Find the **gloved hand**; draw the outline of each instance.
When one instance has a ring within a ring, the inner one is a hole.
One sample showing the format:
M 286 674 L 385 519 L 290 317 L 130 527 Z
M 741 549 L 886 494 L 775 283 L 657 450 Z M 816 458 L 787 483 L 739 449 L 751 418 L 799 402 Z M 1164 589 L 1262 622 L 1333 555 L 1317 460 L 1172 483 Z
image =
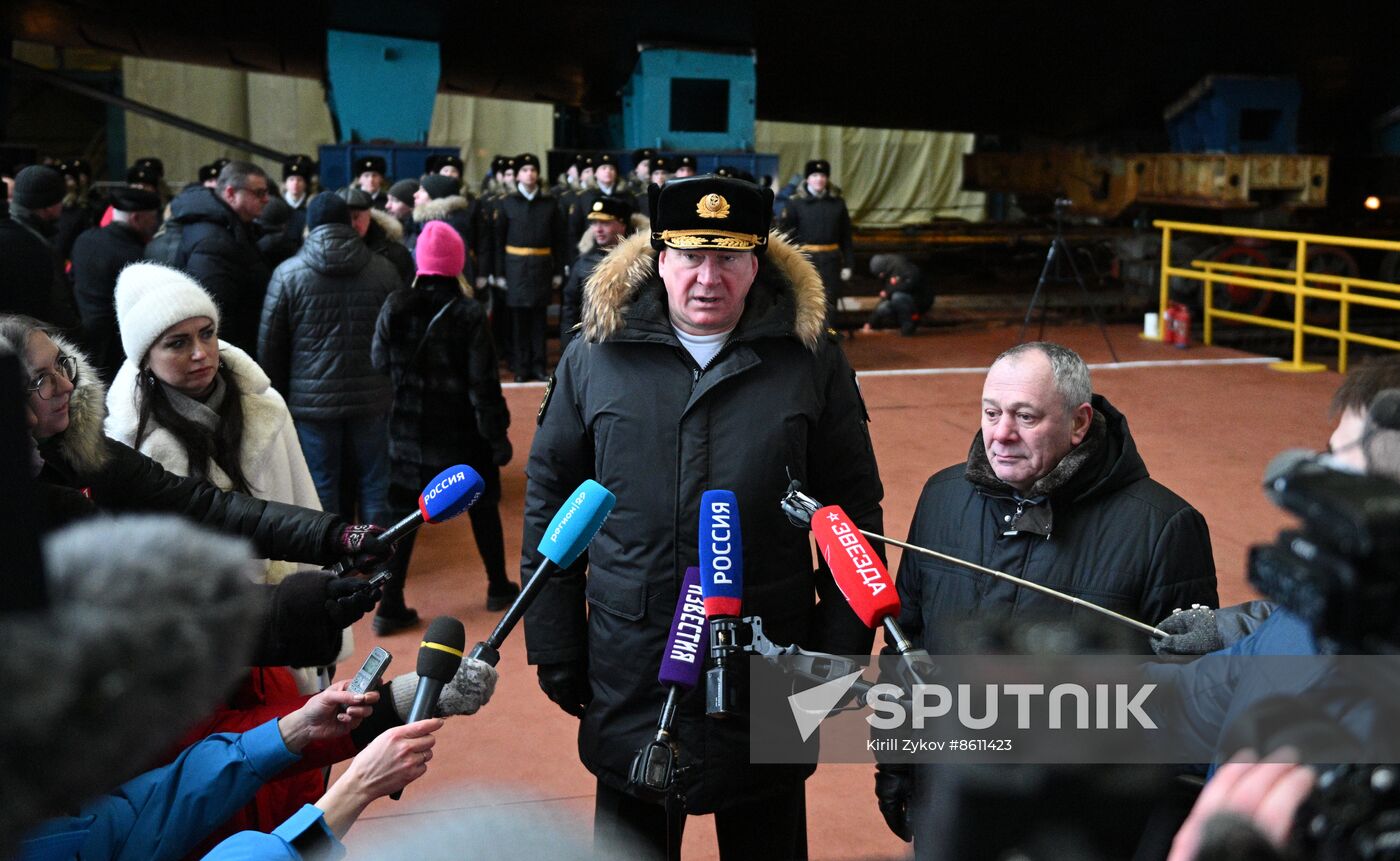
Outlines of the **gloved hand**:
M 1170 635 L 1164 638 L 1151 636 L 1151 646 L 1156 654 L 1195 655 L 1205 654 L 1223 648 L 1224 644 L 1219 631 L 1214 609 L 1196 604 L 1186 611 L 1176 610 L 1156 626 Z
M 491 699 L 498 677 L 497 670 L 489 664 L 466 656 L 462 661 L 453 679 L 443 688 L 433 716 L 442 717 L 474 714 Z M 406 720 L 411 711 L 419 680 L 417 673 L 406 673 L 396 677 L 388 683 L 389 697 L 400 720 Z
M 539 685 L 549 698 L 569 714 L 576 717 L 582 717 L 586 706 L 592 699 L 592 691 L 587 675 L 586 666 L 581 662 L 560 662 L 562 663 L 542 664 L 537 667 Z
M 503 439 L 498 442 L 492 444 L 492 461 L 495 466 L 502 467 L 508 464 L 511 460 L 513 456 L 513 447 L 508 439 Z
M 324 605 L 327 613 L 334 624 L 341 628 L 348 627 L 375 608 L 382 597 L 382 592 L 379 586 L 372 586 L 367 581 L 352 577 L 331 577 L 325 585 L 326 598 Z
M 370 567 L 381 566 L 393 557 L 394 545 L 383 545 L 376 537 L 386 531 L 383 527 L 373 524 L 349 524 L 342 529 L 337 538 L 338 552 L 352 561 L 353 565 L 352 570 L 365 570 Z
M 559 288 L 563 282 L 563 279 L 561 275 L 554 275 L 551 280 L 552 287 Z
M 840 271 L 840 280 L 844 282 L 848 282 L 852 275 L 852 269 L 849 267 L 843 267 Z
M 475 279 L 474 285 L 477 290 L 480 290 L 488 286 L 488 277 L 479 275 Z
M 912 769 L 907 765 L 879 764 L 876 769 L 875 788 L 879 809 L 891 831 L 903 841 L 912 843 L 912 836 L 908 822 L 908 807 L 914 788 Z

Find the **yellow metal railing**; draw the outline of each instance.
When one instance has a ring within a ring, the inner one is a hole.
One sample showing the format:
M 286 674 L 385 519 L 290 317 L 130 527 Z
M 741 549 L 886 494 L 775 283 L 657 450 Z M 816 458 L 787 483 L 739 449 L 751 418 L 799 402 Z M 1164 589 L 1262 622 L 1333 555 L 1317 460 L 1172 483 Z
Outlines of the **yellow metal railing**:
M 1337 371 L 1345 374 L 1349 347 L 1353 342 L 1400 351 L 1400 341 L 1350 331 L 1352 305 L 1400 310 L 1400 300 L 1354 292 L 1360 290 L 1400 296 L 1400 285 L 1349 276 L 1307 272 L 1308 247 L 1357 248 L 1400 252 L 1400 241 L 1245 228 L 1157 220 L 1152 223 L 1162 230 L 1159 331 L 1156 340 L 1160 340 L 1169 303 L 1169 278 L 1180 277 L 1202 282 L 1204 343 L 1212 344 L 1215 319 L 1239 322 L 1293 332 L 1293 359 L 1272 365 L 1275 369 L 1289 371 L 1322 371 L 1326 366 L 1303 361 L 1305 334 L 1338 341 Z M 1289 269 L 1193 259 L 1190 268 L 1172 266 L 1171 243 L 1174 234 L 1216 235 L 1231 238 L 1249 238 L 1294 243 L 1294 267 Z M 1215 308 L 1213 292 L 1216 285 L 1235 285 L 1293 296 L 1292 321 Z M 1334 328 L 1305 321 L 1307 298 L 1339 303 L 1338 325 Z

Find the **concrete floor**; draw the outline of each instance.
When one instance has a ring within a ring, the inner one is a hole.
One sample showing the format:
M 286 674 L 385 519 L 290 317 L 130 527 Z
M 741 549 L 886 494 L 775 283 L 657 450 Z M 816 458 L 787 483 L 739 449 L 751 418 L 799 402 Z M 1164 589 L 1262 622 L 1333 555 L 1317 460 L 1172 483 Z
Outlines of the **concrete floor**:
M 1090 325 L 1047 329 L 1046 337 L 1078 350 L 1092 366 L 1094 388 L 1124 412 L 1152 475 L 1195 505 L 1209 522 L 1224 604 L 1252 598 L 1244 572 L 1247 547 L 1271 539 L 1290 517 L 1270 504 L 1259 487 L 1264 467 L 1273 455 L 1288 447 L 1323 448 L 1331 429 L 1326 406 L 1340 379 L 1335 373 L 1287 374 L 1271 370 L 1259 357 L 1220 348 L 1179 350 L 1139 339 L 1133 327 L 1110 326 L 1109 333 L 1124 365 L 1113 367 L 1101 333 Z M 594 780 L 577 761 L 576 723 L 545 698 L 524 658 L 522 637 L 518 629 L 503 649 L 500 682 L 493 701 L 478 715 L 451 720 L 439 737 L 438 753 L 427 776 L 408 788 L 401 802 L 382 800 L 371 806 L 348 839 L 353 857 L 380 857 L 367 846 L 404 826 L 426 834 L 439 825 L 489 813 L 494 822 L 485 831 L 504 839 L 552 828 L 589 846 Z M 903 536 L 924 479 L 939 468 L 963 460 L 979 422 L 977 409 L 984 368 L 997 353 L 1015 343 L 1017 325 L 924 332 L 910 339 L 890 334 L 863 335 L 845 343 L 872 417 L 871 428 L 885 486 L 885 518 L 890 533 Z M 896 858 L 908 848 L 888 832 L 876 809 L 869 766 L 823 765 L 807 785 L 810 854 L 813 859 Z M 496 618 L 484 610 L 485 582 L 466 518 L 422 530 L 413 561 L 408 590 L 410 602 L 425 619 L 448 613 L 465 621 L 469 644 L 486 635 Z M 504 388 L 514 421 L 510 430 L 517 457 L 503 472 L 503 509 L 508 555 L 519 549 L 525 464 L 543 384 L 509 384 Z M 397 672 L 412 668 L 421 630 L 376 639 L 366 619 L 356 626 L 356 665 L 375 644 L 395 654 Z M 711 817 L 693 817 L 686 830 L 685 855 L 690 859 L 717 858 Z M 897 566 L 899 550 L 890 548 L 890 568 Z M 477 855 L 464 845 L 462 857 Z

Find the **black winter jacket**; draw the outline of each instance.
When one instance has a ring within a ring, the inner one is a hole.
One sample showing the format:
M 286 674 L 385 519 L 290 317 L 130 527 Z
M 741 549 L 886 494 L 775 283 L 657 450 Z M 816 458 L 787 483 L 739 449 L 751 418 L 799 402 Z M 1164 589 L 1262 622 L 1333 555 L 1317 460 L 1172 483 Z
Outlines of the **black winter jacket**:
M 466 248 L 467 253 L 463 274 L 473 280 L 477 273 L 485 274 L 474 258 L 479 259 L 481 247 L 485 241 L 486 228 L 483 219 L 481 201 L 459 194 L 428 201 L 415 207 L 412 217 L 414 227 L 403 243 L 412 254 L 415 250 L 418 236 L 428 222 L 438 220 L 446 222 L 458 233 Z
M 760 615 L 771 640 L 839 654 L 868 654 L 873 638 L 838 593 L 827 571 L 814 567 L 809 535 L 789 525 L 777 504 L 792 472 L 816 498 L 842 507 L 863 528 L 880 531 L 883 492 L 853 372 L 841 350 L 822 328 L 825 306 L 822 287 L 809 262 L 788 244 L 773 236 L 735 333 L 706 369 L 700 370 L 673 332 L 648 233 L 624 241 L 598 266 L 586 289 L 582 333 L 565 351 L 546 396 L 529 458 L 522 569 L 527 578 L 539 561 L 535 548 L 548 522 L 582 480 L 593 478 L 617 495 L 616 507 L 590 546 L 585 562 L 552 579 L 525 616 L 527 659 L 534 664 L 587 660 L 593 695 L 580 727 L 580 755 L 585 766 L 608 785 L 624 790 L 632 754 L 652 737 L 664 696 L 656 675 L 684 571 L 698 562 L 698 520 L 701 496 L 706 489 L 730 489 L 738 496 L 744 540 L 743 612 Z M 684 786 L 688 811 L 705 812 L 760 798 L 811 773 L 809 767 L 756 768 L 750 764 L 748 721 L 706 719 L 700 690 L 682 699 L 676 737 L 690 770 Z
M 968 462 L 939 471 L 926 482 L 909 531 L 909 542 L 1064 591 L 1152 625 L 1177 608 L 1218 604 L 1215 570 L 1207 523 L 1193 507 L 1150 477 L 1122 415 L 1103 397 L 1095 394 L 1091 404 L 1104 421 L 1104 444 L 1043 501 L 1018 504 L 1019 495 L 1008 486 L 992 487 L 986 478 L 975 484 L 966 476 L 991 474 L 980 432 L 973 442 Z M 1098 615 L 1025 589 L 918 554 L 905 553 L 897 578 L 902 605 L 900 624 L 909 638 L 935 654 L 950 654 L 949 622 L 972 616 L 980 620 L 1038 617 L 1079 620 Z M 1152 652 L 1144 637 L 1142 653 Z
M 259 317 L 269 277 L 269 270 L 257 246 L 255 230 L 247 224 L 210 189 L 200 186 L 181 193 L 170 203 L 171 221 L 179 225 L 180 241 L 173 260 L 166 261 L 190 274 L 213 296 L 221 311 L 220 337 L 251 353 L 256 347 Z
M 578 334 L 575 330 L 581 321 L 584 286 L 596 267 L 604 258 L 611 249 L 594 246 L 584 253 L 574 262 L 562 291 L 560 309 L 560 345 L 561 353 Z
M 416 268 L 412 252 L 403 244 L 404 230 L 402 222 L 382 210 L 370 209 L 372 219 L 364 237 L 364 241 L 371 251 L 389 261 L 399 276 L 402 287 L 408 287 L 412 283 Z
M 112 222 L 105 227 L 89 230 L 78 237 L 72 251 L 74 294 L 81 323 L 82 343 L 105 383 L 110 385 L 125 357 L 118 330 L 114 298 L 115 281 L 125 266 L 143 258 L 145 244 L 141 235 L 124 223 Z
M 839 254 L 840 265 L 851 269 L 853 261 L 852 225 L 845 199 L 829 188 L 822 196 L 814 196 L 803 182 L 788 200 L 779 220 L 780 229 L 799 245 L 837 245 L 838 250 L 818 253 L 835 255 Z
M 299 253 L 276 268 L 266 295 L 258 341 L 258 361 L 278 391 L 283 393 L 294 419 L 324 421 L 381 413 L 390 405 L 389 379 L 371 366 L 370 353 L 376 319 L 387 296 L 399 286 L 399 276 L 387 260 L 371 252 L 349 224 L 325 224 L 310 231 Z
M 80 349 L 60 337 L 54 337 L 62 352 L 78 359 L 78 383 L 70 401 L 70 421 L 68 429 L 39 445 L 45 462 L 39 481 L 84 491 L 100 510 L 123 512 L 161 512 L 181 514 L 209 528 L 250 539 L 262 557 L 326 565 L 339 558 L 338 537 L 347 522 L 338 515 L 262 500 L 245 494 L 223 491 L 204 479 L 171 474 L 152 459 L 104 435 L 105 389 Z
M 55 325 L 64 325 L 56 258 L 48 239 L 22 222 L 0 213 L 0 312 L 24 314 Z
M 428 478 L 455 463 L 465 463 L 479 470 L 492 464 L 493 451 L 506 447 L 510 415 L 501 390 L 490 327 L 480 302 L 463 294 L 454 278 L 424 277 L 412 288 L 395 291 L 386 302 L 377 320 L 372 356 L 375 368 L 388 373 L 393 386 L 393 404 L 389 421 L 392 488 L 416 498 Z M 450 307 L 424 336 L 429 323 L 450 303 Z

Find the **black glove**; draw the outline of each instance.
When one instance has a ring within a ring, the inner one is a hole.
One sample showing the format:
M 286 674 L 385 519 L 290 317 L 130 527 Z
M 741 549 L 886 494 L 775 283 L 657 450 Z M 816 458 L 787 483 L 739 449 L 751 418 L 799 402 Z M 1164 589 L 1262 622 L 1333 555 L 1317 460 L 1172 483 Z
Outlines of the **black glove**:
M 562 663 L 541 664 L 537 668 L 539 685 L 549 698 L 570 715 L 581 718 L 587 705 L 593 697 L 585 665 L 581 662 L 564 662 Z
M 386 531 L 383 527 L 373 524 L 349 524 L 342 529 L 337 537 L 336 542 L 338 552 L 353 563 L 349 571 L 366 571 L 372 568 L 381 567 L 392 558 L 395 549 L 394 545 L 385 545 L 376 538 Z
M 903 841 L 913 842 L 908 822 L 908 805 L 914 789 L 913 775 L 909 765 L 877 765 L 875 780 L 875 793 L 877 797 L 879 809 L 891 831 Z
M 330 578 L 326 584 L 326 599 L 324 603 L 325 609 L 331 620 L 337 627 L 346 628 L 374 609 L 383 595 L 379 586 L 371 585 L 368 581 L 352 578 Z
M 495 466 L 500 467 L 506 466 L 511 460 L 513 456 L 513 447 L 508 439 L 503 439 L 492 445 L 492 461 Z

